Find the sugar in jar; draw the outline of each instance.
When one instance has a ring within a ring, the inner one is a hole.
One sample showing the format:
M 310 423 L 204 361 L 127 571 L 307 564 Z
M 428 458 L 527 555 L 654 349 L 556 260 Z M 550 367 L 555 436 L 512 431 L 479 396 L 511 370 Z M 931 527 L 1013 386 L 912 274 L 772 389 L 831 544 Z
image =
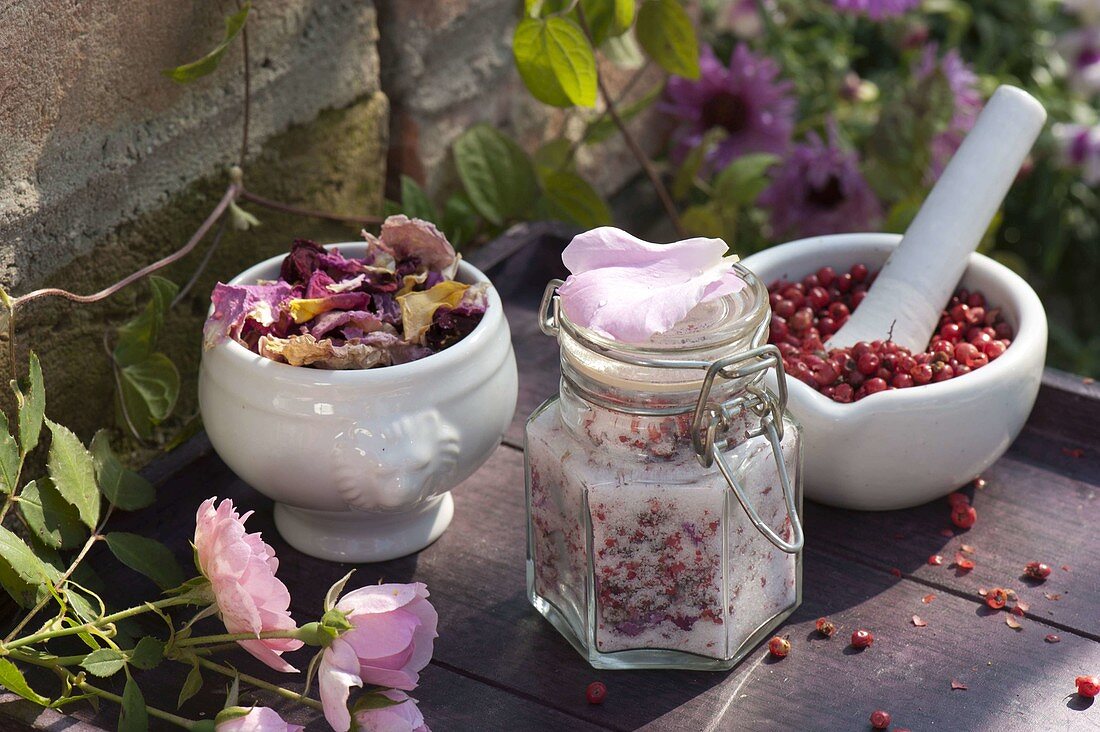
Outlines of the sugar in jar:
M 537 409 L 526 426 L 526 480 L 528 529 L 527 590 L 532 603 L 595 667 L 729 669 L 789 615 L 801 602 L 801 429 L 785 410 L 786 394 L 781 358 L 774 346 L 766 345 L 770 312 L 767 290 L 749 270 L 734 265 L 747 286 L 735 293 L 700 304 L 672 329 L 641 343 L 622 343 L 571 322 L 559 305 L 556 280 L 549 284 L 540 314 L 542 331 L 559 339 L 562 378 L 559 393 Z M 769 368 L 778 372 L 777 394 L 766 388 L 762 377 Z

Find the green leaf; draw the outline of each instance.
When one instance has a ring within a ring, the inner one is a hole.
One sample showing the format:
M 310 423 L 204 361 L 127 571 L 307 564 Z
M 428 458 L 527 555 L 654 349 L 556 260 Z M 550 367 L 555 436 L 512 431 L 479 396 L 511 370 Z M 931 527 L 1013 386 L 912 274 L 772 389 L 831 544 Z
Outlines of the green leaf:
M 580 106 L 594 107 L 597 94 L 597 72 L 594 52 L 581 28 L 570 18 L 554 16 L 544 19 L 526 18 L 519 23 L 513 38 L 513 50 L 518 70 L 524 83 L 535 98 L 547 104 L 560 107 Z
M 228 16 L 225 21 L 226 29 L 223 41 L 207 54 L 198 60 L 174 68 L 162 70 L 162 74 L 179 83 L 189 83 L 213 72 L 218 66 L 228 47 L 245 25 L 251 6 L 250 0 L 246 0 L 238 12 Z
M 46 420 L 52 435 L 47 464 L 48 471 L 55 487 L 62 498 L 77 509 L 80 520 L 90 529 L 95 527 L 100 514 L 100 497 L 95 478 L 95 465 L 91 455 L 77 437 L 70 430 L 49 420 Z
M 780 161 L 776 155 L 760 153 L 744 155 L 734 160 L 715 177 L 713 197 L 722 205 L 745 205 L 753 203 L 769 182 L 766 176 L 767 170 Z
M 118 728 L 118 732 L 147 732 L 149 725 L 148 714 L 142 694 L 137 684 L 128 673 L 123 693 Z
M 164 652 L 165 644 L 158 639 L 151 636 L 142 637 L 129 655 L 130 664 L 139 669 L 146 670 L 151 669 L 159 665 L 164 658 Z
M 44 417 L 45 399 L 44 384 L 40 362 L 36 354 L 32 351 L 29 357 L 29 371 L 27 385 L 23 390 L 13 383 L 16 390 L 19 406 L 19 435 L 22 454 L 26 455 L 36 447 L 39 440 Z
M 184 579 L 183 571 L 170 550 L 158 541 L 130 533 L 122 532 L 113 532 L 106 535 L 106 541 L 111 551 L 120 562 L 151 579 L 162 589 L 175 587 L 183 583 Z
M 518 144 L 486 124 L 474 126 L 457 139 L 454 145 L 456 168 L 470 201 L 480 214 L 494 224 L 501 225 L 508 219 L 522 217 L 529 212 L 538 197 L 538 185 L 534 168 L 529 158 Z
M 555 211 L 567 221 L 575 223 L 586 229 L 594 228 L 612 223 L 611 212 L 607 204 L 590 184 L 575 173 L 567 171 L 546 171 L 541 175 L 545 193 Z
M 426 194 L 412 177 L 403 174 L 400 179 L 401 185 L 401 212 L 411 218 L 416 218 L 435 223 L 438 219 L 438 215 L 434 206 Z
M 0 410 L 0 492 L 7 496 L 16 490 L 21 461 L 18 444 L 11 433 L 6 416 Z
M 351 706 L 352 715 L 362 711 L 381 709 L 403 703 L 402 701 L 396 701 L 387 697 L 380 693 L 367 693 L 357 697 Z
M 145 360 L 154 353 L 156 342 L 170 304 L 178 292 L 178 285 L 164 278 L 152 275 L 149 280 L 151 298 L 142 311 L 132 319 L 118 328 L 117 334 L 118 342 L 113 352 L 115 362 L 124 367 Z
M 26 484 L 18 497 L 19 510 L 36 537 L 49 547 L 65 549 L 75 548 L 84 542 L 86 535 L 76 508 L 65 500 L 57 490 L 49 478 L 43 478 Z
M 104 677 L 110 677 L 122 669 L 125 664 L 125 656 L 118 650 L 111 648 L 102 648 L 90 653 L 81 661 L 80 666 L 95 676 Z
M 203 679 L 200 668 L 196 663 L 189 672 L 181 689 L 178 698 L 177 709 L 183 706 L 185 702 L 194 696 L 201 690 L 203 683 Z
M 703 204 L 689 207 L 681 216 L 681 222 L 690 235 L 701 236 L 716 238 L 723 238 L 726 234 L 726 228 L 722 217 L 713 204 Z
M 0 525 L 0 583 L 16 602 L 25 607 L 29 607 L 50 594 L 50 587 L 60 579 L 60 573 L 57 569 L 42 561 L 22 539 Z
M 133 425 L 139 436 L 148 439 L 152 434 L 152 429 L 171 414 L 179 395 L 180 379 L 179 373 L 172 361 L 163 353 L 155 353 L 145 360 L 119 369 L 121 388 L 119 396 Z
M 629 70 L 636 70 L 645 65 L 646 60 L 643 52 L 636 39 L 636 34 L 631 32 L 615 37 L 608 38 L 600 47 L 603 55 L 617 67 Z
M 636 27 L 637 40 L 650 57 L 669 73 L 691 79 L 699 78 L 699 50 L 695 31 L 690 18 L 677 0 L 645 0 L 638 12 Z
M 595 43 L 598 47 L 608 38 L 618 36 L 628 31 L 634 22 L 635 12 L 635 0 L 579 0 Z
M 237 231 L 247 231 L 258 227 L 262 225 L 260 220 L 254 215 L 241 207 L 235 202 L 231 201 L 227 209 L 230 226 Z
M 455 249 L 459 249 L 472 238 L 477 230 L 480 218 L 477 212 L 466 198 L 461 195 L 453 195 L 446 200 L 441 222 L 441 228 Z
M 0 658 L 0 684 L 7 690 L 27 700 L 43 706 L 49 706 L 52 701 L 48 698 L 35 692 L 29 685 L 19 668 L 7 659 Z
M 101 429 L 94 437 L 91 444 L 91 452 L 95 465 L 97 481 L 100 490 L 110 503 L 123 510 L 132 511 L 147 507 L 155 501 L 155 490 L 151 483 L 137 473 L 124 467 L 112 451 L 107 433 Z

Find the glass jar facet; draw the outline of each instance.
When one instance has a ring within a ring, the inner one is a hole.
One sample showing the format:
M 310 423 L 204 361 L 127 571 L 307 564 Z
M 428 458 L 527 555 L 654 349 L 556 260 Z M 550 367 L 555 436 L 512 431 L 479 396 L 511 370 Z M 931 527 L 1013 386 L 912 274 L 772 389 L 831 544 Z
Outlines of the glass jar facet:
M 716 464 L 704 467 L 693 442 L 693 410 L 699 387 L 667 383 L 637 385 L 637 369 L 625 369 L 626 379 L 605 369 L 576 376 L 575 339 L 562 330 L 563 376 L 559 396 L 546 401 L 528 420 L 526 438 L 528 533 L 528 593 L 532 602 L 595 667 L 728 669 L 797 607 L 801 599 L 801 551 L 785 552 L 757 529 Z M 766 433 L 746 438 L 760 418 L 750 412 L 734 419 L 723 455 L 730 472 L 762 520 L 787 542 L 800 533 L 792 527 L 772 446 Z M 779 446 L 797 510 L 801 512 L 801 439 L 799 426 L 784 412 Z M 759 376 L 714 386 L 723 400 L 737 397 L 761 382 Z M 751 317 L 767 306 L 766 292 L 747 312 Z M 745 317 L 754 332 L 759 318 Z M 759 334 L 738 344 L 743 351 Z M 631 393 L 645 394 L 632 404 Z

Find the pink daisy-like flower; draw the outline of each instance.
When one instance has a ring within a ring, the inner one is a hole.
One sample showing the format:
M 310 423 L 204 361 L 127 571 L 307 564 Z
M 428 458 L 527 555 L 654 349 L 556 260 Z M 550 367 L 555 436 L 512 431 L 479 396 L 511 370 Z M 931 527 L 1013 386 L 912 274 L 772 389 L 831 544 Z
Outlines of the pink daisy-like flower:
M 1081 168 L 1083 181 L 1088 185 L 1095 186 L 1100 183 L 1100 125 L 1090 126 L 1075 124 L 1055 124 L 1052 128 L 1052 132 L 1060 147 L 1064 165 Z
M 834 6 L 841 12 L 857 15 L 863 15 L 877 22 L 889 18 L 902 16 L 907 12 L 919 6 L 921 0 L 833 0 Z
M 830 130 L 830 141 L 827 146 L 816 133 L 809 133 L 806 144 L 797 146 L 779 168 L 771 184 L 759 197 L 758 204 L 770 210 L 771 227 L 781 236 L 808 236 L 874 230 L 882 216 L 881 205 L 860 172 L 856 155 L 839 148 L 834 131 Z
M 953 102 L 953 113 L 947 128 L 936 135 L 931 143 L 931 168 L 928 175 L 934 180 L 940 175 L 966 135 L 975 123 L 982 107 L 982 99 L 977 87 L 979 79 L 970 66 L 962 59 L 957 50 L 952 49 L 941 58 L 937 59 L 938 47 L 935 43 L 926 47 L 916 72 L 918 80 L 925 80 L 938 69 L 944 76 L 951 91 Z
M 428 600 L 429 593 L 424 583 L 368 585 L 348 593 L 335 604 L 335 611 L 342 613 L 353 627 L 343 632 L 324 650 L 318 671 L 318 681 L 325 717 L 333 729 L 343 732 L 351 727 L 351 717 L 347 704 L 351 688 L 368 684 L 408 691 L 416 688 L 420 672 L 431 660 L 439 616 Z
M 201 505 L 197 512 L 194 545 L 200 570 L 210 583 L 219 614 L 228 632 L 233 634 L 246 633 L 259 635 L 262 631 L 290 631 L 297 628 L 288 611 L 291 598 L 288 589 L 275 575 L 279 563 L 271 547 L 263 541 L 259 533 L 247 534 L 243 525 L 252 512 L 239 516 L 230 499 L 223 500 L 215 509 L 215 498 L 210 498 Z M 271 668 L 285 672 L 298 670 L 281 658 L 281 653 L 302 648 L 302 641 L 295 639 L 262 639 L 238 641 L 244 649 Z
M 709 46 L 703 46 L 700 58 L 700 77 L 696 80 L 674 77 L 669 79 L 660 109 L 680 122 L 673 134 L 672 159 L 681 163 L 689 152 L 700 145 L 706 133 L 717 127 L 728 133 L 708 154 L 707 165 L 711 171 L 721 170 L 738 156 L 753 152 L 781 153 L 788 147 L 794 124 L 793 119 L 797 103 L 792 95 L 793 83 L 777 80 L 780 66 L 772 59 L 754 55 L 745 44 L 739 44 L 733 53 L 729 66 L 723 66 Z
M 1063 33 L 1057 40 L 1057 50 L 1067 64 L 1070 84 L 1077 92 L 1089 97 L 1100 90 L 1100 26 L 1087 26 Z

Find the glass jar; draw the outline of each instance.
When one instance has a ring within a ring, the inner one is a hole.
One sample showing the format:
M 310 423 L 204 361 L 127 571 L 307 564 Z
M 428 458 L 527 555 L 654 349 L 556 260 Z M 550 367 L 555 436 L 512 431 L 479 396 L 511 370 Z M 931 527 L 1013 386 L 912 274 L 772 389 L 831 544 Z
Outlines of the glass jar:
M 734 265 L 748 284 L 741 291 L 697 306 L 680 324 L 642 344 L 623 344 L 571 323 L 558 304 L 556 279 L 548 285 L 540 314 L 542 330 L 559 339 L 562 376 L 559 395 L 542 404 L 527 421 L 525 450 L 528 529 L 527 585 L 530 602 L 597 668 L 653 668 L 730 669 L 801 603 L 801 428 L 786 411 L 786 385 L 779 351 L 766 343 L 770 312 L 766 288 L 750 271 Z M 763 384 L 767 370 L 776 370 L 775 393 Z

